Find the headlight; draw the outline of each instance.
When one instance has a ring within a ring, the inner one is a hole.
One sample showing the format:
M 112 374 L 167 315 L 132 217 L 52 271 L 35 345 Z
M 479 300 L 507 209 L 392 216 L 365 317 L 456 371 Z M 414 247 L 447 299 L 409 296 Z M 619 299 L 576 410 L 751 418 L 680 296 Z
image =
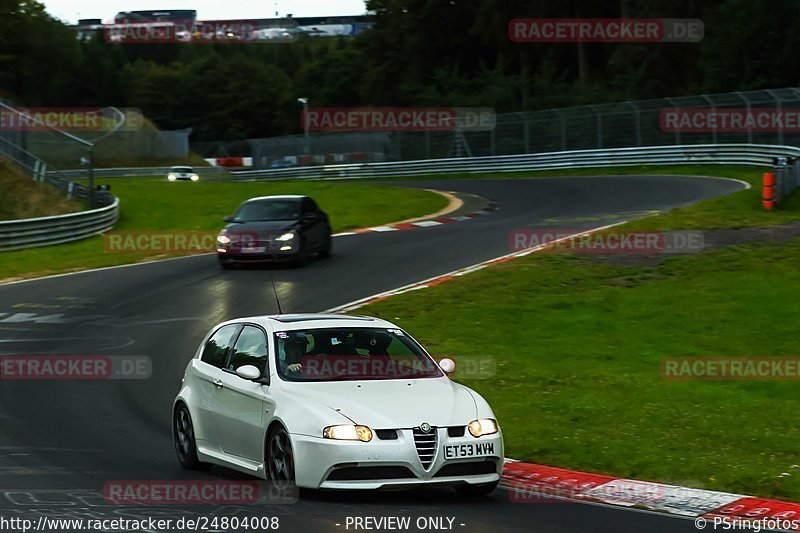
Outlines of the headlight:
M 217 242 L 221 244 L 229 244 L 232 240 L 227 236 L 223 234 L 220 234 L 217 238 Z
M 193 181 L 197 181 L 199 180 L 199 176 L 196 174 L 192 174 L 191 179 Z
M 176 176 L 173 174 L 169 174 L 168 176 L 168 180 L 173 181 L 177 180 L 176 179 Z
M 372 431 L 369 427 L 358 425 L 337 425 L 324 428 L 323 433 L 324 438 L 339 440 L 359 440 L 365 442 L 369 442 L 372 438 Z
M 282 242 L 289 241 L 295 238 L 295 233 L 293 232 L 288 232 L 276 238 L 276 240 Z
M 496 420 L 492 419 L 479 419 L 471 422 L 468 426 L 469 431 L 472 436 L 477 438 L 478 437 L 486 435 L 490 435 L 498 432 L 498 428 Z

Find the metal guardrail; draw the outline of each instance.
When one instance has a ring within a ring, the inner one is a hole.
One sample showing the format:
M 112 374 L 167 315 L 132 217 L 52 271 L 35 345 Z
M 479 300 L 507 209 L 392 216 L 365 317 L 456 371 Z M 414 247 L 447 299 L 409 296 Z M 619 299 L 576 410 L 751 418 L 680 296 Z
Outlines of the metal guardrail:
M 415 176 L 446 173 L 477 173 L 539 171 L 578 168 L 655 165 L 696 164 L 700 165 L 715 164 L 773 166 L 779 157 L 795 160 L 800 157 L 800 148 L 787 146 L 748 144 L 706 144 L 694 145 L 659 146 L 558 152 L 502 156 L 496 156 L 376 163 L 330 165 L 232 172 L 233 180 L 364 178 L 401 176 Z
M 166 177 L 171 167 L 141 167 L 139 168 L 95 168 L 93 171 L 94 177 L 103 179 L 112 178 L 135 177 Z M 223 167 L 192 167 L 199 176 L 220 176 L 226 174 L 231 170 Z M 83 169 L 76 169 L 74 170 L 63 170 L 59 171 L 59 175 L 73 179 L 82 179 L 87 177 L 87 171 Z
M 119 200 L 115 197 L 113 201 L 110 205 L 97 209 L 62 215 L 0 222 L 0 251 L 9 251 L 64 243 L 78 240 L 98 234 L 111 229 L 119 217 Z

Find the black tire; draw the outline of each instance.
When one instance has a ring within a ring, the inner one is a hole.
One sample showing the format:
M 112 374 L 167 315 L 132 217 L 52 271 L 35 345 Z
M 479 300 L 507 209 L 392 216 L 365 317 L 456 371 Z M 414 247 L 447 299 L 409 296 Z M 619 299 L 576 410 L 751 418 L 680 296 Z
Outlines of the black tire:
M 295 484 L 295 467 L 293 451 L 288 433 L 283 427 L 277 426 L 271 430 L 267 439 L 266 448 L 266 452 L 267 472 L 270 480 L 279 488 Z
M 321 251 L 319 252 L 319 256 L 323 258 L 328 258 L 332 257 L 333 245 L 332 237 L 329 232 L 326 243 L 323 247 Z
M 307 246 L 305 241 L 301 240 L 298 251 L 297 258 L 293 262 L 294 267 L 302 268 L 308 264 L 309 256 Z
M 489 494 L 495 490 L 499 484 L 499 480 L 494 482 L 475 485 L 459 485 L 455 487 L 456 492 L 463 496 L 472 497 L 484 496 Z
M 204 470 L 210 468 L 212 464 L 200 462 L 197 455 L 196 443 L 191 416 L 187 407 L 183 404 L 179 404 L 174 413 L 173 420 L 173 438 L 177 457 L 179 462 L 183 468 L 191 470 Z

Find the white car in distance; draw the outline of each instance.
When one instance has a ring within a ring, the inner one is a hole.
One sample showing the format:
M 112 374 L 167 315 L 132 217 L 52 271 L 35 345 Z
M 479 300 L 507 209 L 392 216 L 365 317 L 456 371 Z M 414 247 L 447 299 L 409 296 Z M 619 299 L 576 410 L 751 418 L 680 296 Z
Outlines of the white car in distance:
M 217 464 L 258 477 L 314 489 L 361 489 L 410 488 L 433 485 L 450 486 L 467 495 L 487 494 L 496 488 L 503 468 L 503 437 L 491 407 L 477 392 L 448 378 L 456 366 L 450 358 L 437 362 L 409 335 L 392 323 L 377 318 L 324 314 L 262 316 L 237 319 L 216 325 L 201 343 L 187 367 L 173 407 L 173 437 L 178 460 L 187 469 L 202 469 Z
M 199 176 L 192 167 L 184 166 L 174 166 L 169 169 L 167 177 L 168 181 L 199 181 Z

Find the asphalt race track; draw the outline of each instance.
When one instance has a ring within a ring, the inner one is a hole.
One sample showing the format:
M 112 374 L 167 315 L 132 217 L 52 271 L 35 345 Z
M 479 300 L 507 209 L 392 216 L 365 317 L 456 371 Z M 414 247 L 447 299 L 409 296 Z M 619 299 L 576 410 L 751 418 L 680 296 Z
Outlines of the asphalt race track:
M 686 177 L 627 176 L 578 178 L 412 181 L 398 185 L 458 191 L 480 195 L 498 201 L 498 211 L 469 221 L 407 231 L 357 234 L 335 238 L 333 259 L 311 261 L 307 268 L 264 268 L 223 271 L 213 256 L 206 255 L 0 286 L 0 355 L 68 354 L 73 355 L 142 355 L 153 359 L 153 373 L 149 380 L 73 381 L 2 381 L 0 388 L 0 515 L 25 517 L 42 513 L 54 517 L 206 515 L 279 515 L 281 531 L 344 531 L 347 516 L 412 516 L 412 525 L 418 517 L 451 517 L 456 531 L 696 531 L 691 521 L 649 513 L 576 503 L 513 503 L 503 488 L 483 499 L 465 501 L 449 489 L 408 492 L 354 493 L 311 493 L 294 503 L 235 508 L 231 507 L 153 508 L 104 504 L 101 491 L 110 480 L 189 479 L 249 479 L 220 467 L 204 473 L 182 471 L 174 457 L 170 429 L 171 405 L 184 368 L 205 333 L 213 324 L 233 317 L 277 312 L 269 278 L 273 275 L 286 313 L 319 311 L 509 253 L 509 232 L 540 227 L 587 229 L 741 190 L 742 182 Z

